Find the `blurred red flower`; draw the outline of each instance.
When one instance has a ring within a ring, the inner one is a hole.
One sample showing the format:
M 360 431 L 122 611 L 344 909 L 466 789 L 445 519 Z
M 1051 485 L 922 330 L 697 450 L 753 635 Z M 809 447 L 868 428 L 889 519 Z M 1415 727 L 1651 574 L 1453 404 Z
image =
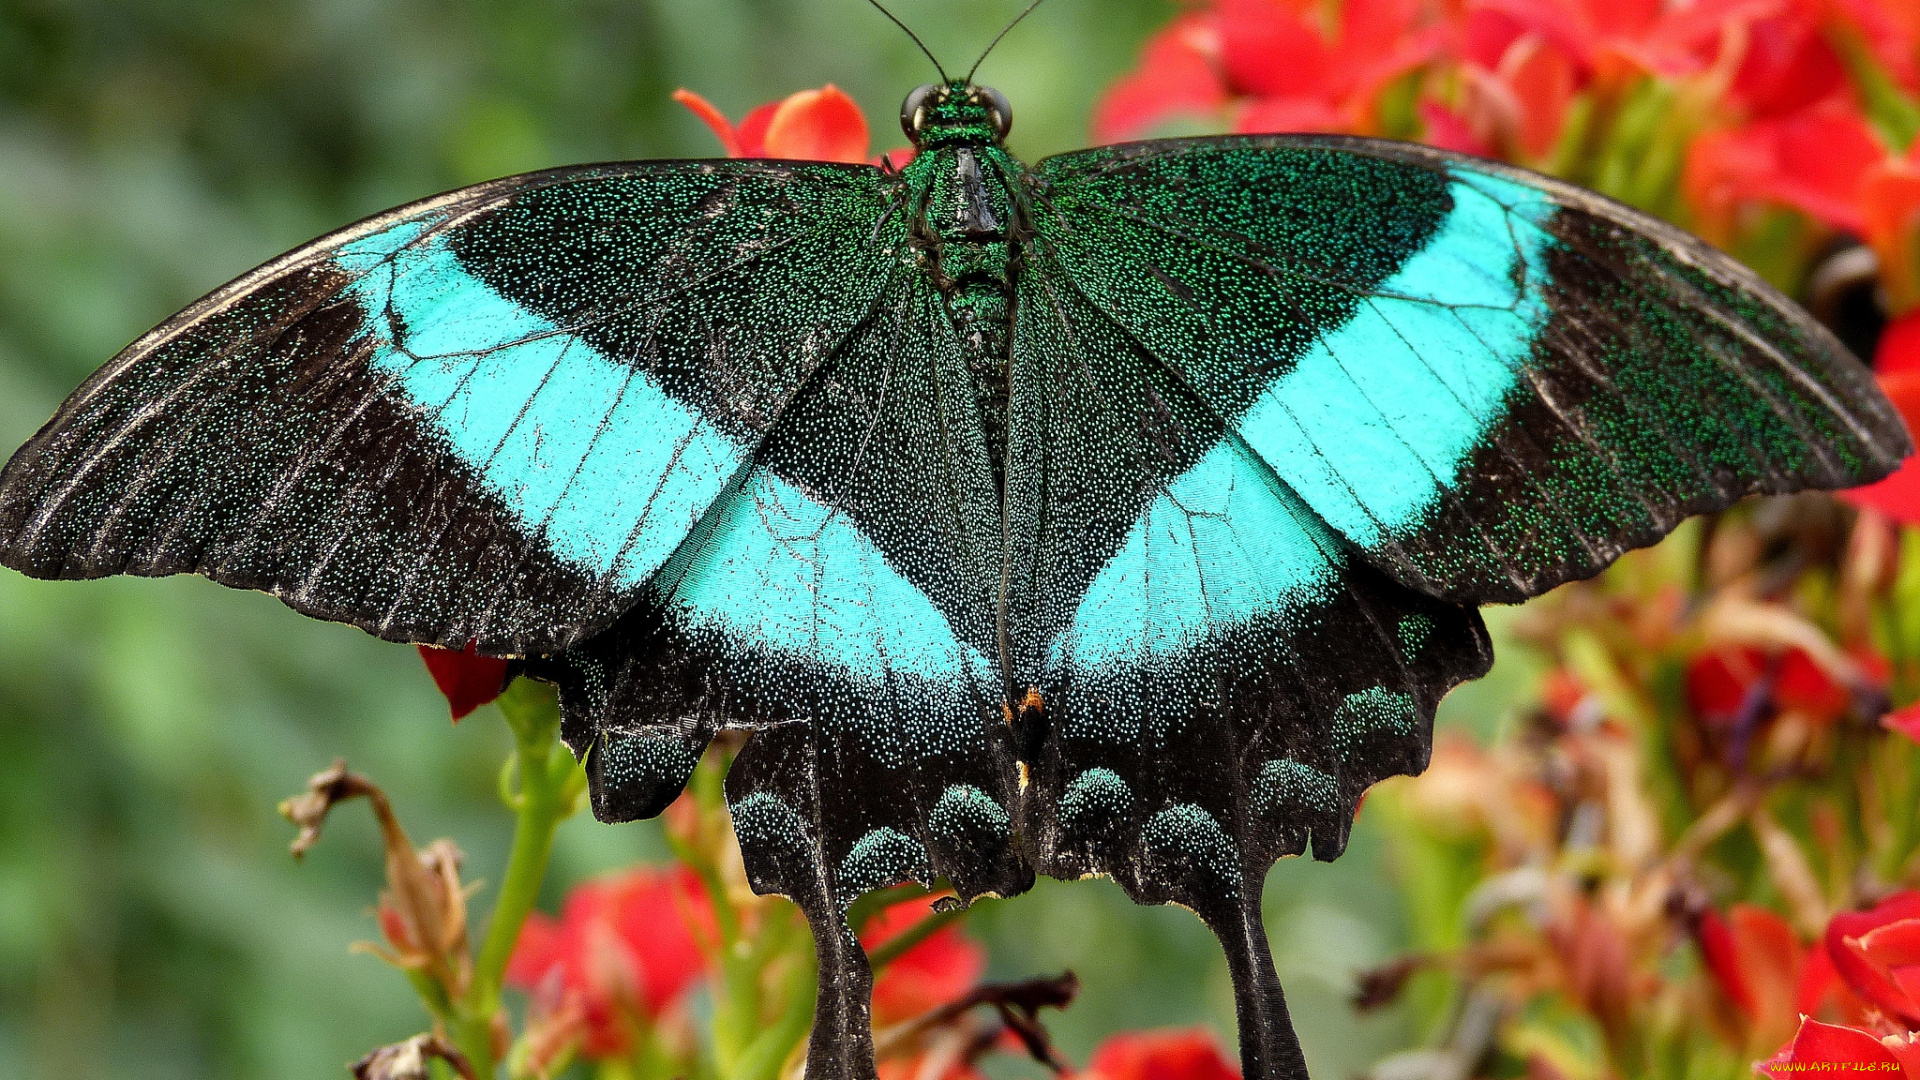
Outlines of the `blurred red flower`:
M 763 104 L 750 111 L 736 127 L 720 110 L 697 93 L 683 88 L 675 91 L 672 98 L 687 107 L 717 135 L 728 158 L 752 157 L 854 163 L 869 162 L 869 124 L 857 103 L 831 83 L 821 88 L 796 92 L 779 101 Z M 888 155 L 894 165 L 903 165 L 913 157 L 912 147 L 891 150 Z
M 1858 1029 L 1823 1023 L 1804 1017 L 1793 1039 L 1772 1058 L 1755 1066 L 1757 1073 L 1779 1080 L 1797 1079 L 1809 1072 L 1869 1072 L 1920 1079 L 1920 1071 L 1906 1065 L 1899 1054 L 1870 1033 Z M 1908 1047 L 1902 1052 L 1910 1056 L 1913 1052 L 1907 1040 L 1900 1039 Z
M 1859 190 L 1867 171 L 1885 158 L 1885 150 L 1859 111 L 1842 101 L 1830 101 L 1798 112 L 1763 118 L 1739 127 L 1707 133 L 1694 140 L 1688 149 L 1682 187 L 1710 239 L 1730 236 L 1739 207 L 1750 203 L 1777 204 L 1794 208 L 1833 228 L 1859 233 L 1865 228 Z
M 1104 1080 L 1241 1080 L 1240 1070 L 1222 1053 L 1219 1043 L 1209 1031 L 1199 1028 L 1124 1033 L 1111 1036 L 1095 1050 L 1082 1077 Z
M 1902 415 L 1910 431 L 1920 431 L 1920 308 L 1890 323 L 1883 332 L 1876 350 L 1874 365 L 1881 388 Z M 1872 509 L 1894 520 L 1920 525 L 1920 457 L 1910 457 L 1895 474 L 1873 484 L 1839 493 L 1841 498 L 1855 505 Z
M 1397 78 L 1444 54 L 1449 30 L 1429 16 L 1422 0 L 1350 0 L 1340 6 L 1336 23 L 1322 18 L 1324 6 L 1304 0 L 1218 0 L 1209 8 L 1179 18 L 1146 43 L 1139 67 L 1114 86 L 1097 108 L 1093 127 L 1096 140 L 1111 141 L 1140 136 L 1175 116 L 1214 113 L 1232 103 L 1234 129 L 1243 132 L 1304 131 L 1372 133 L 1377 125 L 1374 113 L 1381 91 Z
M 935 931 L 889 962 L 878 974 L 873 991 L 873 1016 L 877 1027 L 908 1020 L 960 998 L 975 986 L 987 963 L 983 948 L 963 935 L 957 926 L 947 925 Z M 880 912 L 863 927 L 862 943 L 869 952 L 916 927 L 932 915 L 924 899 L 894 905 Z
M 1839 717 L 1851 703 L 1851 694 L 1803 649 L 1789 649 L 1776 657 L 1759 648 L 1727 646 L 1698 655 L 1687 667 L 1686 683 L 1689 702 L 1695 714 L 1708 723 L 1727 723 L 1737 716 L 1763 678 L 1773 678 L 1768 693 L 1769 702 L 1780 709 L 1799 712 L 1815 723 L 1828 723 Z
M 642 867 L 582 884 L 569 893 L 558 921 L 536 912 L 529 916 L 506 972 L 507 984 L 553 998 L 552 985 L 559 984 L 558 1005 L 580 1007 L 585 1031 L 579 1052 L 588 1059 L 619 1057 L 630 1049 L 635 1028 L 670 1008 L 706 972 L 706 956 L 699 942 L 712 939 L 711 913 L 698 878 L 687 868 Z
M 1867 912 L 1844 912 L 1830 919 L 1823 942 L 1835 971 L 1848 988 L 1866 1004 L 1903 1029 L 1920 1027 L 1920 892 L 1905 891 L 1888 898 Z
M 508 660 L 478 655 L 470 643 L 465 650 L 459 652 L 422 645 L 418 650 L 436 685 L 448 702 L 452 720 L 457 722 L 480 707 L 498 698 L 505 689 Z
M 1736 903 L 1724 917 L 1710 910 L 1699 921 L 1697 935 L 1704 961 L 1716 985 L 1741 1015 L 1749 1033 L 1749 1045 L 1760 1049 L 1775 1046 L 1792 1033 L 1796 1016 L 1796 994 L 1806 953 L 1797 940 L 1790 924 L 1775 912 L 1753 905 Z
M 1916 140 L 1905 156 L 1890 155 L 1867 170 L 1861 180 L 1859 197 L 1864 235 L 1879 259 L 1882 287 L 1889 310 L 1898 315 L 1920 309 L 1920 140 Z

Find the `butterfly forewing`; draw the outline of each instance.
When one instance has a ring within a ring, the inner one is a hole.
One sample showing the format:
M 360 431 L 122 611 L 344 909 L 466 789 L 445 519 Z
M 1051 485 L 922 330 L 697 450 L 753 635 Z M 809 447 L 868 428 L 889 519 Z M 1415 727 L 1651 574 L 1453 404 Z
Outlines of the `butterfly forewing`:
M 132 346 L 77 393 L 11 463 L 0 483 L 0 562 L 46 577 L 199 572 L 227 584 L 271 591 L 305 614 L 354 623 L 385 637 L 510 653 L 544 653 L 579 641 L 614 620 L 746 466 L 783 404 L 868 315 L 893 267 L 871 245 L 891 190 L 879 170 L 855 166 L 710 161 L 564 170 L 480 186 L 397 212 L 312 245 L 232 284 Z
M 1905 432 L 1864 371 L 1824 329 L 1730 259 L 1644 215 L 1541 177 L 1416 146 L 1350 139 L 1277 136 L 1166 141 L 1098 149 L 1047 160 L 1037 220 L 1042 244 L 1087 295 L 1183 380 L 1328 522 L 1406 584 L 1460 602 L 1512 602 L 1598 571 L 1625 550 L 1657 539 L 1684 518 L 1754 494 L 1854 485 L 1883 474 L 1907 451 Z

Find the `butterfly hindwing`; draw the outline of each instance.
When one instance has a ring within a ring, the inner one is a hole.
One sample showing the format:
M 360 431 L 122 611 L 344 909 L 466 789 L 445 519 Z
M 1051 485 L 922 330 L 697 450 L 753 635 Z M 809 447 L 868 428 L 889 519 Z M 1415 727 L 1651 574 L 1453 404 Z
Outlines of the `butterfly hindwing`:
M 395 212 L 315 243 L 229 285 L 131 346 L 78 391 L 10 464 L 0 482 L 0 561 L 41 577 L 198 572 L 227 584 L 271 591 L 302 612 L 359 625 L 384 637 L 509 653 L 543 652 L 575 643 L 614 620 L 741 472 L 784 403 L 869 311 L 892 269 L 870 241 L 889 208 L 883 174 L 871 167 L 711 161 L 567 169 L 483 185 Z
M 1565 184 L 1422 147 L 1356 139 L 1280 136 L 1165 141 L 1096 149 L 1044 161 L 1036 240 L 1090 296 L 1183 380 L 1325 519 L 1398 579 L 1431 594 L 1469 602 L 1513 602 L 1599 570 L 1625 550 L 1654 541 L 1687 516 L 1724 507 L 1746 495 L 1859 484 L 1887 473 L 1908 449 L 1903 427 L 1856 362 L 1818 325 L 1733 261 L 1656 220 Z

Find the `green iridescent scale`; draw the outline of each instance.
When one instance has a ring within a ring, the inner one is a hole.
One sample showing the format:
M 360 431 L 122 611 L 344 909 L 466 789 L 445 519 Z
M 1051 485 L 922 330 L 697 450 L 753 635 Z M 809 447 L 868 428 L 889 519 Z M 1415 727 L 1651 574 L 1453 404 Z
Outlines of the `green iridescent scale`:
M 1725 257 L 1648 217 L 1547 178 L 1419 147 L 1356 139 L 1278 136 L 1154 141 L 1062 155 L 1028 169 L 1004 151 L 1005 100 L 961 82 L 917 90 L 905 114 L 920 153 L 905 170 L 771 161 L 647 162 L 530 174 L 452 193 L 350 227 L 241 278 L 142 338 L 90 379 L 0 473 L 0 563 L 44 578 L 194 572 L 384 636 L 519 657 L 523 672 L 560 685 L 566 741 L 586 759 L 596 815 L 613 822 L 659 813 L 722 727 L 750 731 L 726 784 L 751 883 L 799 901 L 813 926 L 822 977 L 807 1075 L 823 1080 L 873 1077 L 868 965 L 843 916 L 861 893 L 907 880 L 950 884 L 962 902 L 1026 890 L 1036 874 L 1114 876 L 1138 902 L 1187 905 L 1220 936 L 1235 983 L 1246 1076 L 1305 1077 L 1258 911 L 1266 870 L 1282 855 L 1338 856 L 1366 787 L 1425 767 L 1438 699 L 1492 662 L 1477 605 L 1532 597 L 1747 495 L 1855 485 L 1885 475 L 1909 450 L 1906 432 L 1863 368 L 1803 313 Z

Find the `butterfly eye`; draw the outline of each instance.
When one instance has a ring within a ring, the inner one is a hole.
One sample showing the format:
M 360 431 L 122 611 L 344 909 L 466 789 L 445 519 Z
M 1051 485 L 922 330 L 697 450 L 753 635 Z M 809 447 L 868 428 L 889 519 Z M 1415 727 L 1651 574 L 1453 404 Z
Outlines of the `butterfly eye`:
M 985 97 L 991 109 L 992 121 L 997 135 L 1003 139 L 1010 131 L 1013 116 L 1010 102 L 1003 93 L 991 87 L 979 87 L 980 94 Z
M 910 140 L 918 135 L 923 124 L 926 107 L 935 93 L 942 88 L 937 84 L 926 84 L 915 89 L 904 99 L 901 110 L 901 127 Z

